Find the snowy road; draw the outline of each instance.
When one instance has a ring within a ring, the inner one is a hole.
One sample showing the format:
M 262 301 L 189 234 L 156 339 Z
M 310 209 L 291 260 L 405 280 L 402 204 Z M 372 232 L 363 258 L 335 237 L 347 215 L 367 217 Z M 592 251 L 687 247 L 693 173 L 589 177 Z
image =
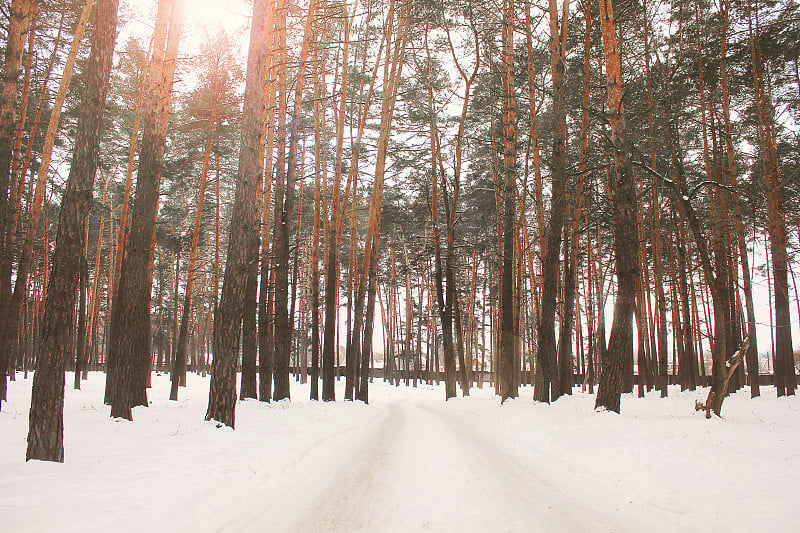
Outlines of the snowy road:
M 506 445 L 490 421 L 464 413 L 439 400 L 402 398 L 373 406 L 382 412 L 357 428 L 338 435 L 306 455 L 287 477 L 276 481 L 270 494 L 264 494 L 264 506 L 222 528 L 226 531 L 314 531 L 327 532 L 490 531 L 495 532 L 554 531 L 663 531 L 687 530 L 686 524 L 677 523 L 669 513 L 630 502 L 601 486 L 592 486 L 584 480 L 570 478 L 551 458 L 522 455 Z

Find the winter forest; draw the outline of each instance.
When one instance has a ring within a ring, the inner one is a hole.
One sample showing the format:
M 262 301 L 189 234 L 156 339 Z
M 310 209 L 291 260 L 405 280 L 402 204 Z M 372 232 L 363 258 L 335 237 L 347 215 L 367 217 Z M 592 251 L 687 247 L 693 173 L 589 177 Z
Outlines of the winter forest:
M 800 4 L 795 0 L 238 0 L 4 0 L 1 5 L 0 154 L 0 456 L 0 516 L 10 517 L 13 531 L 62 529 L 58 517 L 76 517 L 69 527 L 87 531 L 74 502 L 119 494 L 145 502 L 123 506 L 122 519 L 149 517 L 182 530 L 459 531 L 766 530 L 791 524 L 791 499 L 752 495 L 770 484 L 791 494 L 798 467 L 797 387 L 800 304 L 796 252 L 800 246 Z M 155 508 L 162 493 L 188 521 Z M 106 530 L 115 523 L 106 510 L 89 529 Z M 28 521 L 46 499 L 52 510 Z M 751 517 L 741 507 L 751 504 L 766 510 Z M 200 463 L 212 472 L 189 481 Z M 585 516 L 572 507 L 574 498 L 588 505 Z M 703 495 L 681 494 L 689 482 Z M 395 479 L 390 495 L 381 480 Z M 63 463 L 66 472 L 39 461 Z

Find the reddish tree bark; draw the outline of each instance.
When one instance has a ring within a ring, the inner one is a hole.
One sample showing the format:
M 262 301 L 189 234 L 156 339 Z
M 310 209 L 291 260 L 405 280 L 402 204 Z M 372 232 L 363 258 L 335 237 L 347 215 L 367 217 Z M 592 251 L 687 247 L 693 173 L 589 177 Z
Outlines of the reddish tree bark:
M 632 359 L 632 319 L 635 308 L 636 285 L 639 275 L 638 250 L 637 206 L 635 185 L 630 156 L 630 144 L 626 137 L 626 127 L 622 97 L 623 91 L 620 58 L 612 0 L 599 0 L 601 27 L 605 61 L 608 97 L 607 110 L 611 130 L 610 149 L 613 153 L 612 194 L 611 206 L 614 232 L 614 250 L 617 280 L 617 294 L 609 343 L 602 369 L 595 408 L 619 412 L 623 374 L 630 371 L 626 366 L 626 362 Z
M 500 276 L 501 305 L 500 310 L 500 351 L 497 368 L 499 392 L 502 401 L 518 397 L 518 384 L 515 378 L 515 351 L 516 347 L 514 315 L 515 299 L 514 283 L 515 271 L 514 266 L 515 208 L 517 192 L 516 187 L 517 164 L 516 159 L 516 107 L 513 72 L 514 56 L 513 50 L 514 6 L 512 0 L 504 0 L 504 9 L 502 51 L 502 115 L 503 125 L 502 210 L 502 242 Z
M 92 193 L 97 166 L 103 115 L 116 35 L 118 0 L 98 0 L 86 84 L 85 98 L 81 107 L 72 162 L 59 217 L 59 227 L 53 259 L 53 269 L 46 298 L 32 391 L 26 461 L 31 459 L 64 462 L 63 436 L 64 368 L 70 352 L 79 274 L 85 260 L 86 230 L 92 199 Z
M 177 58 L 177 51 L 182 29 L 184 0 L 160 0 L 154 36 L 151 83 L 145 98 L 145 110 L 143 134 L 137 180 L 136 198 L 132 207 L 130 233 L 121 266 L 117 297 L 112 310 L 108 360 L 108 374 L 111 409 L 111 416 L 132 420 L 132 406 L 147 405 L 146 386 L 150 371 L 151 342 L 150 309 L 152 278 L 150 273 L 160 184 L 168 126 L 169 108 Z
M 246 285 L 252 240 L 259 240 L 260 220 L 257 207 L 258 185 L 263 166 L 260 157 L 260 136 L 262 129 L 260 121 L 263 114 L 267 51 L 268 21 L 272 20 L 273 1 L 267 0 L 255 0 L 253 8 L 253 16 L 250 34 L 238 176 L 229 236 L 228 253 L 224 273 L 222 290 L 214 321 L 213 346 L 214 355 L 208 407 L 205 418 L 230 427 L 235 426 L 236 378 L 238 349 L 246 291 Z

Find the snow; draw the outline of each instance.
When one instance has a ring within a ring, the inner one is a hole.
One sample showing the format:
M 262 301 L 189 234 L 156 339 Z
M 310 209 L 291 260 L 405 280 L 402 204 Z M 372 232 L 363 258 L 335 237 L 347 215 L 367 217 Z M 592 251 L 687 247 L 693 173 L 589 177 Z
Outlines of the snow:
M 694 411 L 694 400 L 705 400 L 706 390 L 682 393 L 671 387 L 669 398 L 624 396 L 621 415 L 594 411 L 594 396 L 578 392 L 549 406 L 532 403 L 530 388 L 522 388 L 520 398 L 501 405 L 490 388 L 473 389 L 472 396 L 445 402 L 441 386 L 399 387 L 376 381 L 370 389 L 371 404 L 308 402 L 308 386 L 292 382 L 293 401 L 268 404 L 250 400 L 237 404 L 236 431 L 204 421 L 209 379 L 190 374 L 178 402 L 168 402 L 168 376 L 154 375 L 149 408 L 135 408 L 133 422 L 113 420 L 103 402 L 104 375 L 93 372 L 81 391 L 65 390 L 65 464 L 24 461 L 31 379 L 12 382 L 0 418 L 0 519 L 2 531 L 139 531 L 144 526 L 156 531 L 679 531 L 717 531 L 792 530 L 795 519 L 796 484 L 800 473 L 800 399 L 776 398 L 774 388 L 764 388 L 762 397 L 751 401 L 746 390 L 726 399 L 721 420 Z

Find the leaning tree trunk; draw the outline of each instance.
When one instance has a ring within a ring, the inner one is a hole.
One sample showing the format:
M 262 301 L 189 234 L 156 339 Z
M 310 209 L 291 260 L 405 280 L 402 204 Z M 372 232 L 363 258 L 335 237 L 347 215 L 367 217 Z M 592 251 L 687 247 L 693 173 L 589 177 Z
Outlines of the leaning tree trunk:
M 206 420 L 214 420 L 223 425 L 234 427 L 235 417 L 237 357 L 246 291 L 251 241 L 259 239 L 260 221 L 257 206 L 258 185 L 262 169 L 260 158 L 260 137 L 264 100 L 263 95 L 266 72 L 267 43 L 274 4 L 269 0 L 255 0 L 254 5 L 248 57 L 238 176 L 229 236 L 229 244 L 220 301 L 215 313 L 213 337 L 214 356 Z
M 655 170 L 640 162 L 640 165 L 652 175 L 673 188 L 674 198 L 687 222 L 694 238 L 701 268 L 711 293 L 714 325 L 713 331 L 712 370 L 712 384 L 704 407 L 709 417 L 711 412 L 719 416 L 733 371 L 730 361 L 726 355 L 734 349 L 728 345 L 724 307 L 728 303 L 726 278 L 715 272 L 709 245 L 695 211 L 690 202 L 690 193 L 685 185 L 683 165 L 678 142 L 678 129 L 674 120 L 670 120 L 666 137 L 676 181 L 667 180 Z M 684 325 L 684 351 L 691 349 L 693 340 L 686 337 L 686 329 L 690 322 L 688 316 Z M 748 347 L 740 347 L 737 356 L 740 362 Z M 671 118 L 671 109 L 667 108 L 667 113 Z M 688 308 L 687 302 L 683 301 L 684 308 Z M 682 287 L 681 292 L 688 292 Z M 749 344 L 748 339 L 742 344 Z M 685 295 L 684 300 L 689 296 Z
M 72 162 L 59 217 L 59 227 L 53 259 L 53 269 L 46 298 L 32 391 L 26 460 L 34 459 L 63 462 L 63 411 L 65 376 L 64 369 L 70 350 L 79 271 L 83 265 L 87 224 L 92 202 L 92 193 L 97 166 L 103 115 L 116 35 L 118 0 L 99 0 L 95 16 L 94 32 L 87 75 L 85 97 L 81 107 Z

